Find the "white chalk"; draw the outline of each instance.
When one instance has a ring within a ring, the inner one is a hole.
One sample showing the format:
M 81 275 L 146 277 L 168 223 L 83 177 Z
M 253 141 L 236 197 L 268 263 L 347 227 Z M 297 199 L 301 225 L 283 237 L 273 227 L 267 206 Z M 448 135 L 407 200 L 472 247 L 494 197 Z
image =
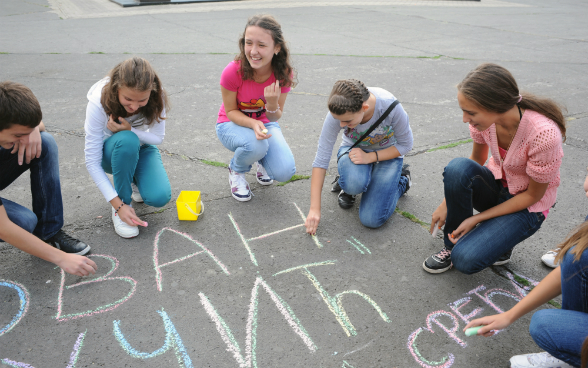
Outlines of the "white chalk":
M 434 226 L 434 229 L 432 233 L 432 237 L 436 237 L 439 230 L 438 223 L 437 221 Z
M 267 134 L 268 132 L 268 130 L 267 129 L 263 129 L 262 132 L 263 134 Z

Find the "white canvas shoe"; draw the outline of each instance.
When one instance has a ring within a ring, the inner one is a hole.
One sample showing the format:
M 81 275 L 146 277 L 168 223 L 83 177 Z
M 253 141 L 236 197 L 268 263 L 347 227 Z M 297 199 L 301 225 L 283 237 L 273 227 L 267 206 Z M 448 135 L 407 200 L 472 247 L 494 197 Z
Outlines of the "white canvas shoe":
M 112 208 L 112 219 L 114 227 L 116 233 L 123 238 L 132 238 L 138 236 L 139 232 L 138 226 L 131 226 L 126 223 L 120 219 L 114 208 Z
M 131 182 L 132 192 L 132 200 L 138 203 L 143 203 L 144 201 L 142 197 L 136 184 L 132 183 Z
M 248 183 L 245 177 L 245 174 L 234 172 L 229 166 L 229 181 L 231 188 L 231 193 L 234 198 L 239 201 L 247 201 L 251 200 L 252 194 Z
M 574 367 L 554 357 L 546 352 L 541 352 L 543 353 L 528 354 L 513 356 L 510 360 L 510 367 L 513 368 L 574 368 Z
M 550 250 L 544 254 L 541 258 L 542 262 L 547 266 L 551 268 L 556 268 L 558 264 L 555 264 L 555 259 L 559 250 L 559 248 L 554 250 Z
M 257 170 L 256 177 L 259 184 L 267 186 L 267 185 L 271 185 L 273 183 L 273 179 L 270 178 L 265 169 L 261 164 L 260 162 L 257 162 Z

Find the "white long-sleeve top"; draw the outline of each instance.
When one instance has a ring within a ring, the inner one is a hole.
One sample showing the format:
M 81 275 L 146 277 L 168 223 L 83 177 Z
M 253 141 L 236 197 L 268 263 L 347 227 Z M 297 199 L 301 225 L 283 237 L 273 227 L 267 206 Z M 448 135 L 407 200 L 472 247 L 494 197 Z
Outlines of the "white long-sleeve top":
M 86 110 L 86 118 L 84 127 L 85 131 L 85 158 L 86 166 L 92 178 L 107 201 L 109 201 L 118 196 L 118 194 L 111 183 L 101 165 L 103 154 L 103 145 L 105 140 L 114 134 L 107 127 L 109 117 L 106 113 L 101 103 L 101 95 L 103 87 L 108 83 L 109 79 L 107 76 L 93 85 L 90 89 L 87 95 L 89 101 Z M 157 121 L 150 124 L 146 124 L 145 117 L 141 114 L 137 114 L 124 119 L 131 124 L 131 131 L 137 135 L 141 144 L 145 144 L 158 145 L 162 143 L 165 135 L 165 120 Z M 162 114 L 165 118 L 165 109 Z

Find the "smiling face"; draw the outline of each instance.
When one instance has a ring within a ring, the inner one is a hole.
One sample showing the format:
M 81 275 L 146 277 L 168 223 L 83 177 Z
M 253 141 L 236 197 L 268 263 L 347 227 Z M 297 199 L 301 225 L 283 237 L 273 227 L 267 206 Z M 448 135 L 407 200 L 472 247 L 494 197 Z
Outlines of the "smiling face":
M 118 90 L 118 94 L 119 102 L 125 109 L 129 115 L 135 114 L 140 108 L 144 106 L 148 103 L 151 92 L 150 90 L 144 91 L 139 91 L 123 86 Z
M 479 131 L 484 131 L 494 124 L 498 121 L 501 115 L 497 113 L 486 110 L 481 107 L 465 97 L 461 92 L 458 92 L 457 99 L 458 99 L 458 103 L 463 112 L 463 122 L 469 124 L 473 127 Z
M 30 133 L 35 129 L 26 126 L 15 124 L 8 128 L 0 131 L 0 146 L 6 149 L 12 149 L 15 143 L 15 142 L 19 141 L 22 146 L 28 144 Z
M 279 52 L 282 48 L 278 45 L 275 45 L 271 32 L 258 26 L 248 26 L 245 32 L 244 47 L 245 55 L 251 66 L 256 71 L 264 71 L 264 69 L 270 67 L 272 59 L 275 53 Z

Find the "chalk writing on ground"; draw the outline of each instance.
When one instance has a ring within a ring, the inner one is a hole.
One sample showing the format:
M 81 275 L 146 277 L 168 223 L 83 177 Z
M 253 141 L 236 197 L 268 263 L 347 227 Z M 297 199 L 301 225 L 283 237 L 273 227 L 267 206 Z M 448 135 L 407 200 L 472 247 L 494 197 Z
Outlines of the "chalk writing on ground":
M 120 327 L 122 321 L 118 320 L 113 321 L 113 332 L 117 340 L 123 349 L 132 357 L 142 359 L 147 359 L 155 357 L 168 351 L 172 346 L 180 366 L 181 368 L 193 368 L 192 362 L 185 348 L 182 340 L 174 325 L 166 312 L 162 309 L 161 311 L 157 311 L 163 319 L 164 328 L 166 332 L 165 340 L 162 347 L 150 353 L 141 352 L 133 348 L 126 339 Z
M 166 227 L 159 231 L 156 235 L 154 243 L 153 260 L 157 286 L 158 291 L 162 291 L 163 289 L 162 283 L 163 279 L 161 268 L 183 261 L 195 256 L 203 253 L 213 259 L 226 275 L 231 275 L 227 267 L 207 248 L 202 244 L 194 239 L 189 235 Z M 169 262 L 162 264 L 159 263 L 159 258 L 160 242 L 161 236 L 166 232 L 170 232 L 186 239 L 198 246 L 201 250 L 197 252 L 181 257 Z
M 115 257 L 107 255 L 90 255 L 87 257 L 101 258 L 108 259 L 111 263 L 111 269 L 104 275 L 88 281 L 84 281 L 64 287 L 65 281 L 65 273 L 63 269 L 61 269 L 61 279 L 58 297 L 57 313 L 56 314 L 55 319 L 59 321 L 66 321 L 79 318 L 86 317 L 113 310 L 131 298 L 136 291 L 137 283 L 133 278 L 127 276 L 109 277 L 119 266 L 119 262 Z M 63 305 L 63 296 L 64 290 L 69 290 L 76 287 L 93 283 L 106 282 L 110 281 L 123 281 L 128 283 L 131 287 L 127 295 L 124 297 L 114 302 L 99 306 L 91 310 L 63 315 L 62 309 Z
M 5 326 L 0 329 L 0 336 L 1 336 L 11 331 L 22 319 L 26 314 L 28 310 L 29 304 L 29 294 L 26 288 L 22 285 L 13 281 L 3 280 L 0 279 L 0 287 L 6 287 L 14 289 L 18 293 L 19 297 L 19 310 L 9 323 Z
M 520 301 L 527 293 L 530 288 L 519 284 L 512 273 L 508 272 L 506 274 L 517 294 L 498 288 L 487 290 L 485 286 L 481 285 L 466 293 L 467 296 L 448 304 L 450 308 L 454 313 L 444 310 L 440 310 L 430 313 L 426 318 L 426 327 L 420 327 L 411 334 L 408 339 L 407 348 L 418 364 L 425 368 L 447 368 L 453 365 L 455 361 L 455 357 L 451 352 L 440 359 L 432 360 L 424 355 L 417 346 L 417 341 L 422 332 L 427 332 L 436 336 L 433 327 L 433 323 L 442 329 L 447 335 L 463 348 L 467 348 L 467 343 L 456 335 L 460 327 L 458 317 L 466 324 L 483 311 L 483 308 L 476 308 L 471 312 L 464 315 L 460 310 L 469 304 L 473 300 L 470 295 L 474 295 L 498 313 L 505 311 L 497 305 L 493 300 L 493 296 L 500 295 L 513 299 L 516 302 Z M 452 321 L 452 326 L 448 327 L 437 319 L 442 316 L 447 317 Z M 533 285 L 537 285 L 539 283 L 521 275 L 516 275 L 526 280 Z
M 257 260 L 254 254 L 249 245 L 249 242 L 256 240 L 263 239 L 280 233 L 298 228 L 303 227 L 306 220 L 306 218 L 296 203 L 293 203 L 296 208 L 302 219 L 302 224 L 296 225 L 283 229 L 275 231 L 255 237 L 248 239 L 245 238 L 238 224 L 230 212 L 228 215 L 233 225 L 250 257 L 252 263 L 256 266 L 258 266 Z M 312 238 L 318 248 L 322 248 L 323 246 L 315 235 L 311 235 Z

